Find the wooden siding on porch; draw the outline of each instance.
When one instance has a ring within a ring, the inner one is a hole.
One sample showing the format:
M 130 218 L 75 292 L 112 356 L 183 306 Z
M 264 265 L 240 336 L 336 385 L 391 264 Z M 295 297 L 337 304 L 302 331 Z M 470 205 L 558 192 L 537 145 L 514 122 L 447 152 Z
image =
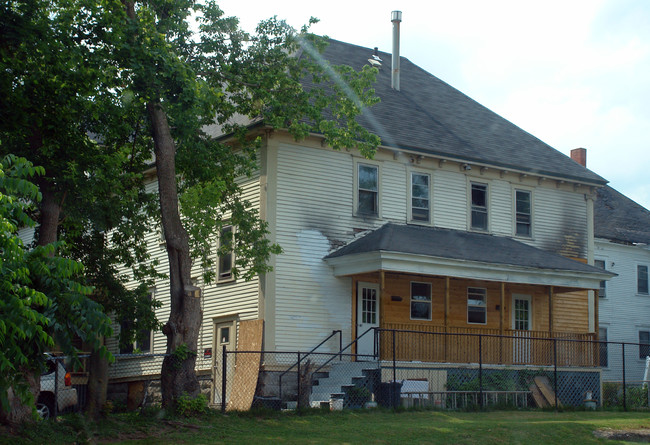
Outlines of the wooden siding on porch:
M 449 278 L 449 303 L 447 321 L 449 327 L 486 330 L 494 329 L 498 332 L 501 327 L 505 330 L 513 328 L 511 307 L 513 294 L 530 295 L 532 299 L 532 317 L 531 330 L 548 332 L 552 329 L 549 320 L 549 286 L 528 285 Z M 408 323 L 415 322 L 423 326 L 445 326 L 445 277 L 421 276 L 386 272 L 385 277 L 385 290 L 381 297 L 381 317 L 385 323 Z M 589 329 L 588 308 L 588 298 L 587 291 L 578 291 L 553 295 L 553 331 L 587 333 Z M 420 282 L 431 283 L 432 290 L 431 311 L 431 320 L 410 320 L 410 282 Z M 485 288 L 487 293 L 486 306 L 486 324 L 472 324 L 467 322 L 467 287 Z M 378 282 L 378 274 L 374 276 L 368 275 L 363 276 L 363 281 Z M 501 285 L 504 284 L 503 309 L 501 298 Z M 500 324 L 503 315 L 503 325 Z
M 586 367 L 598 365 L 598 344 L 592 342 L 596 339 L 594 334 L 568 333 L 541 331 L 521 331 L 507 330 L 502 337 L 497 329 L 448 327 L 417 323 L 384 323 L 380 337 L 380 359 L 392 361 L 394 353 L 396 360 L 453 363 L 478 363 L 491 364 L 551 366 L 556 360 L 559 366 L 577 366 Z

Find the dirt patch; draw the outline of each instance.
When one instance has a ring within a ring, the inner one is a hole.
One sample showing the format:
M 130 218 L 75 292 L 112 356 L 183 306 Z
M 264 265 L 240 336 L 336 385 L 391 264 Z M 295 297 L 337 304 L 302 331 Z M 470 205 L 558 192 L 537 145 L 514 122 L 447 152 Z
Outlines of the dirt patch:
M 623 430 L 605 429 L 602 429 L 594 431 L 594 435 L 599 438 L 614 440 L 628 441 L 635 442 L 650 443 L 650 429 L 635 429 Z

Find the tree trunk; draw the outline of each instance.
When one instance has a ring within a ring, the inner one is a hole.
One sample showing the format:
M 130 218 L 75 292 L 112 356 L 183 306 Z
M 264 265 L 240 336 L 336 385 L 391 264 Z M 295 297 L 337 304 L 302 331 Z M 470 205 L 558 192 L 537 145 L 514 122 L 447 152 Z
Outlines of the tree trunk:
M 47 177 L 42 179 L 37 182 L 42 195 L 40 206 L 39 236 L 37 243 L 41 247 L 57 241 L 57 234 L 60 214 L 61 212 L 61 203 Z
M 181 221 L 178 202 L 175 162 L 176 147 L 172 137 L 166 115 L 160 103 L 147 103 L 147 108 L 152 124 L 162 222 L 164 232 L 169 263 L 170 293 L 170 318 L 161 331 L 167 336 L 167 355 L 163 362 L 161 374 L 162 406 L 174 409 L 176 400 L 184 394 L 195 397 L 199 394 L 200 389 L 195 370 L 197 343 L 202 317 L 200 298 L 196 298 L 192 292 L 191 273 L 191 263 L 188 235 Z M 177 349 L 185 344 L 187 353 Z
M 89 419 L 97 420 L 102 416 L 103 410 L 107 397 L 108 373 L 108 360 L 104 357 L 96 349 L 91 352 L 88 363 L 88 378 L 86 402 L 86 414 Z M 100 341 L 100 346 L 104 344 L 103 337 Z
M 34 421 L 34 417 L 32 415 L 32 405 L 23 404 L 20 398 L 15 393 L 12 387 L 8 391 L 9 409 L 5 411 L 0 405 L 0 423 L 10 425 L 16 426 L 27 422 Z M 29 390 L 36 401 L 40 390 L 40 374 L 32 370 L 24 369 L 23 370 L 26 382 L 29 386 Z

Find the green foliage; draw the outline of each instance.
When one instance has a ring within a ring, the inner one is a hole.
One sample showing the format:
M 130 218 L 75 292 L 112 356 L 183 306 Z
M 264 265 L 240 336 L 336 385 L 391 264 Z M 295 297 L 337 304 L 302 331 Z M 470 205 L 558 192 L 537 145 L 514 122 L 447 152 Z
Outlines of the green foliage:
M 209 411 L 208 404 L 208 399 L 203 393 L 193 398 L 186 394 L 184 394 L 177 399 L 175 409 L 176 414 L 186 417 L 191 417 L 205 414 Z
M 606 408 L 623 408 L 624 404 L 629 408 L 647 408 L 650 406 L 648 400 L 648 386 L 644 384 L 643 386 L 631 385 L 626 386 L 625 397 L 624 399 L 622 383 L 606 382 L 603 385 L 603 406 Z
M 119 319 L 130 321 L 129 328 L 120 332 L 122 343 L 132 343 L 136 332 L 143 329 L 155 329 L 160 325 L 153 314 L 158 302 L 149 302 L 147 289 L 158 275 L 155 271 L 156 262 L 150 260 L 143 238 L 149 230 L 157 208 L 155 195 L 144 190 L 144 173 L 151 156 L 151 140 L 140 136 L 145 129 L 140 111 L 142 104 L 130 96 L 124 86 L 127 82 L 115 62 L 114 49 L 106 44 L 105 36 L 115 20 L 123 20 L 110 12 L 117 3 L 86 0 L 9 0 L 0 4 L 0 89 L 3 99 L 0 103 L 0 155 L 18 154 L 45 168 L 37 179 L 38 188 L 52 192 L 48 196 L 61 210 L 58 226 L 58 238 L 66 243 L 56 245 L 56 255 L 85 263 L 83 284 L 93 288 L 92 298 Z M 127 289 L 127 281 L 140 280 L 145 288 Z M 119 264 L 129 269 L 129 275 L 118 269 Z M 35 242 L 41 236 L 37 228 Z M 30 210 L 36 215 L 37 205 Z
M 175 157 L 184 227 L 190 236 L 190 251 L 193 259 L 200 261 L 207 283 L 214 278 L 213 269 L 215 238 L 225 224 L 237 227 L 233 245 L 221 245 L 219 254 L 232 250 L 235 254 L 234 276 L 249 279 L 270 270 L 267 261 L 271 255 L 281 253 L 281 248 L 267 240 L 268 228 L 251 203 L 242 198 L 241 181 L 259 168 L 258 150 L 262 142 L 261 137 L 252 137 L 248 127 L 249 122 L 260 121 L 272 128 L 288 129 L 297 140 L 319 132 L 333 148 L 358 148 L 365 156 L 372 156 L 380 139 L 359 126 L 355 119 L 364 108 L 377 102 L 372 85 L 377 71 L 369 66 L 358 72 L 346 66 L 331 66 L 319 56 L 327 40 L 308 33 L 308 26 L 297 32 L 282 21 L 274 18 L 260 23 L 255 34 L 248 34 L 239 29 L 237 18 L 225 17 L 215 1 L 204 2 L 133 2 L 136 12 L 135 19 L 123 18 L 124 25 L 115 24 L 111 35 L 106 36 L 107 44 L 116 48 L 117 63 L 121 68 L 122 78 L 131 81 L 124 89 L 140 106 L 145 116 L 144 103 L 159 103 L 165 112 L 176 147 Z M 198 32 L 194 33 L 188 23 L 192 16 L 200 22 Z M 124 6 L 116 3 L 112 14 L 119 15 Z M 218 126 L 217 133 L 231 138 L 214 138 L 215 120 Z M 242 116 L 250 120 L 240 125 Z
M 72 337 L 76 335 L 92 344 L 96 334 L 105 335 L 111 332 L 109 319 L 104 315 L 100 306 L 86 297 L 92 290 L 79 281 L 84 269 L 80 263 L 54 255 L 57 245 L 40 246 L 27 250 L 18 234 L 19 227 L 30 228 L 36 224 L 27 214 L 40 198 L 39 190 L 29 179 L 44 173 L 42 168 L 34 166 L 23 158 L 10 155 L 0 161 L 0 400 L 3 409 L 8 409 L 7 391 L 11 386 L 25 402 L 32 402 L 24 373 L 44 369 L 45 359 L 43 353 L 56 342 L 64 351 L 73 353 Z

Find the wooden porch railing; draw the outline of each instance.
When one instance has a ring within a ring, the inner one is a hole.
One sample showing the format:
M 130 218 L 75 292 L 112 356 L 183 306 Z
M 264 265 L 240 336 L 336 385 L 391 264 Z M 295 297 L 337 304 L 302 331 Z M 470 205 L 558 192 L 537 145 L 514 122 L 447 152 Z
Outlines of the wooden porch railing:
M 465 328 L 424 325 L 415 323 L 386 323 L 381 329 L 379 342 L 381 359 L 393 359 L 393 337 L 395 341 L 395 359 L 402 361 L 412 361 L 458 363 L 475 363 L 492 364 L 552 366 L 555 362 L 559 366 L 586 367 L 598 366 L 598 345 L 594 334 L 547 332 L 549 331 L 524 331 L 508 330 L 501 336 L 498 329 Z

